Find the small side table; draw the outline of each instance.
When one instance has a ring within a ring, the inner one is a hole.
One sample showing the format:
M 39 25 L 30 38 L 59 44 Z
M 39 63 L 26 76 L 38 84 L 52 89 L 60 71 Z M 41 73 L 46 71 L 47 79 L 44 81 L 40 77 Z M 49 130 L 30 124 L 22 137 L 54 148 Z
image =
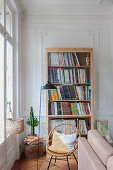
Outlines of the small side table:
M 39 153 L 39 155 L 41 158 L 44 154 L 44 149 L 43 142 L 41 142 L 35 145 L 28 144 L 24 144 L 24 154 L 26 159 L 36 159 L 37 155 L 37 153 Z M 38 148 L 39 148 L 39 152 L 38 152 Z

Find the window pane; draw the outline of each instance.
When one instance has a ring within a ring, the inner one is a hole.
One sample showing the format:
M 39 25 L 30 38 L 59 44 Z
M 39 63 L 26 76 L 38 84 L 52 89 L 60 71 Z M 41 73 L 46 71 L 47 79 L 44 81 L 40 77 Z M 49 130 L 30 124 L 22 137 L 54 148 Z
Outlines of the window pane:
M 7 41 L 7 57 L 6 61 L 7 65 L 6 80 L 6 92 L 7 106 L 7 118 L 11 117 L 11 115 L 10 111 L 13 111 L 13 48 L 11 44 Z
M 1 144 L 4 140 L 4 38 L 0 32 L 0 142 Z
M 6 5 L 6 29 L 8 33 L 12 36 L 12 14 L 8 7 Z
M 4 27 L 4 0 L 0 0 L 0 22 Z

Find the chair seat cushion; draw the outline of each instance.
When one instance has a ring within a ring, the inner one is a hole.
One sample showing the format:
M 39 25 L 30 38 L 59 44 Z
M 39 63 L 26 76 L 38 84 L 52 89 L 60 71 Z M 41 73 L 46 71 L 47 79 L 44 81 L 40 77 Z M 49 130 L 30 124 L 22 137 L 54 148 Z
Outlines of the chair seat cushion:
M 62 134 L 57 132 L 54 132 L 53 135 L 52 143 L 51 147 L 50 145 L 48 149 L 54 152 L 59 153 L 67 153 L 73 150 L 74 149 L 74 145 L 76 140 L 76 133 L 69 135 Z

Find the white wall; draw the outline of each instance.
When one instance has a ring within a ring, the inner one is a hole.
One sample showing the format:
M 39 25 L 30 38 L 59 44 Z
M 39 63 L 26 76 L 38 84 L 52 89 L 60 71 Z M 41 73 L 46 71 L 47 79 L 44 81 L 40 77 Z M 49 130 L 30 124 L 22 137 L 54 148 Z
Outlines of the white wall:
M 22 45 L 21 72 L 21 98 L 20 96 L 21 104 L 21 112 L 26 120 L 29 116 L 29 110 L 30 106 L 33 106 L 36 116 L 38 116 L 39 110 L 39 96 L 40 88 L 46 81 L 46 77 L 45 52 L 45 48 L 66 47 L 76 48 L 77 47 L 92 47 L 94 50 L 94 109 L 95 119 L 106 119 L 110 121 L 110 128 L 112 131 L 113 127 L 112 123 L 113 121 L 113 113 L 112 109 L 113 93 L 113 86 L 112 88 L 113 81 L 112 72 L 113 74 L 112 63 L 113 57 L 111 49 L 112 49 L 111 40 L 112 31 L 111 18 L 108 16 L 94 16 L 96 17 L 90 16 L 38 16 L 26 15 L 23 20 Z M 42 106 L 41 125 L 41 134 L 45 136 L 46 128 L 46 113 L 45 96 L 45 92 L 43 92 Z M 24 136 L 28 134 L 30 129 L 26 125 L 26 130 Z M 113 137 L 113 130 L 112 135 Z

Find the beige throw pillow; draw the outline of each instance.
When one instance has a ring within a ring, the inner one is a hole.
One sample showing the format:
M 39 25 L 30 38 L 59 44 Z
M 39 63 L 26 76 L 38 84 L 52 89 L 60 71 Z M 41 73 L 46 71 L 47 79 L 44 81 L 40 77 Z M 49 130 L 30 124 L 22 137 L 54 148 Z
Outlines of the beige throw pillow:
M 50 150 L 54 152 L 61 153 L 67 153 L 73 150 L 74 149 L 74 145 L 76 140 L 76 133 L 69 135 L 62 134 L 57 132 L 54 132 L 53 135 L 52 145 L 49 147 L 49 151 Z
M 52 144 L 48 149 L 50 150 L 57 153 L 67 153 L 71 151 L 67 148 L 67 147 L 58 136 L 55 131 L 53 134 L 53 137 Z

